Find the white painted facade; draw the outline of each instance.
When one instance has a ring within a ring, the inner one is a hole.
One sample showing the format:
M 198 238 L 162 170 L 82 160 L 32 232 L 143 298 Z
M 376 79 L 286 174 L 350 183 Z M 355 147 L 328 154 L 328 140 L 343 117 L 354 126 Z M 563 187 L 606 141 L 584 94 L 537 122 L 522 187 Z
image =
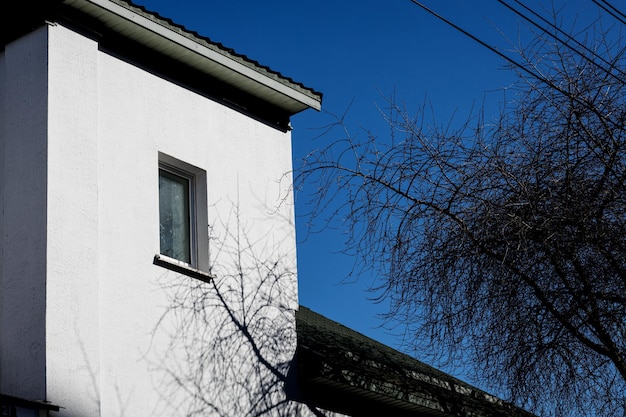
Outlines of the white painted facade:
M 0 393 L 35 400 L 46 400 L 62 407 L 57 416 L 171 416 L 198 415 L 245 415 L 248 400 L 242 399 L 243 385 L 264 373 L 249 371 L 257 365 L 248 347 L 234 349 L 228 364 L 212 365 L 202 351 L 216 349 L 214 345 L 190 352 L 190 345 L 214 342 L 227 334 L 220 334 L 225 319 L 210 285 L 152 263 L 159 250 L 158 166 L 160 152 L 206 171 L 207 227 L 209 263 L 219 289 L 240 318 L 252 307 L 280 326 L 284 341 L 278 350 L 262 347 L 263 355 L 276 363 L 287 362 L 296 348 L 293 312 L 297 307 L 294 213 L 290 194 L 291 132 L 276 128 L 103 51 L 97 41 L 59 23 L 42 26 L 5 46 L 0 60 Z M 279 263 L 278 283 L 265 281 L 267 264 Z M 268 415 L 305 413 L 296 403 Z M 197 293 L 208 294 L 198 309 L 189 296 Z M 254 255 L 238 259 L 236 255 L 249 250 L 254 245 Z M 281 390 L 273 390 L 268 396 L 280 400 Z M 224 374 L 210 379 L 222 367 Z M 195 373 L 197 379 L 182 377 Z

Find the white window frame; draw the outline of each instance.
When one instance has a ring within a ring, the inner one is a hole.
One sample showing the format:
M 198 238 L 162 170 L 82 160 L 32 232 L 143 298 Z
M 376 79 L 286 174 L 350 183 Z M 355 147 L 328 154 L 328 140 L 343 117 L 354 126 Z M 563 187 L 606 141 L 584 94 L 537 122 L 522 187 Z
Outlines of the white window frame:
M 188 269 L 192 271 L 208 271 L 209 266 L 208 257 L 208 216 L 207 193 L 207 178 L 205 170 L 184 162 L 169 155 L 159 152 L 158 157 L 158 171 L 163 170 L 189 180 L 189 201 L 190 259 L 190 263 L 171 258 L 160 253 L 160 229 L 158 248 L 155 262 L 163 266 L 172 265 L 178 272 Z

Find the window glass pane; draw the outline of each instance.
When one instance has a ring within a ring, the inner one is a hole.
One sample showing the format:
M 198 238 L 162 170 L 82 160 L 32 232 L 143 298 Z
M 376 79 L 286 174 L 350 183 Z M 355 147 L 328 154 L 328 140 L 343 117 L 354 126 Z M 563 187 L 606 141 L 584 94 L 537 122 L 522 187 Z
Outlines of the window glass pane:
M 159 176 L 160 245 L 160 253 L 170 257 L 187 263 L 191 263 L 190 241 L 189 179 L 185 178 L 162 169 L 159 169 Z

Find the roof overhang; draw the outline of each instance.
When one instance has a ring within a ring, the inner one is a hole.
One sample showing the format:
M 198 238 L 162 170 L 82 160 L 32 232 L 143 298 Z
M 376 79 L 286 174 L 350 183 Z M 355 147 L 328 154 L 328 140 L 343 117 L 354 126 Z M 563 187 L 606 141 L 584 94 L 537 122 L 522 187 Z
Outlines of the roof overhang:
M 127 39 L 135 43 L 219 81 L 284 112 L 289 116 L 309 108 L 317 110 L 321 109 L 321 94 L 277 72 L 204 37 L 127 0 L 32 0 L 21 4 L 20 10 L 14 12 L 23 16 L 12 16 L 11 12 L 5 15 L 5 25 L 11 20 L 33 25 L 47 20 L 62 19 L 67 13 L 71 14 L 71 20 L 79 20 L 78 24 L 90 30 L 112 33 L 123 39 Z M 3 45 L 13 35 L 5 33 L 10 30 L 5 26 L 3 36 Z

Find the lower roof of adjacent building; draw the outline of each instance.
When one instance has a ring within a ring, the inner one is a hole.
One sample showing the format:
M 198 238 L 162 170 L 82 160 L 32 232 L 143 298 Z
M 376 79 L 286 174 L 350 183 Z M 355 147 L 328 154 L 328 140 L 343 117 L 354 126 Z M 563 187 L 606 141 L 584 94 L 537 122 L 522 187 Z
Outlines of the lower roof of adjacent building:
M 389 415 L 402 417 L 419 416 L 532 417 L 533 415 L 411 357 L 380 343 L 308 309 L 301 306 L 296 314 L 296 322 L 298 342 L 295 366 L 299 381 L 301 400 L 324 409 L 343 413 L 352 416 Z

